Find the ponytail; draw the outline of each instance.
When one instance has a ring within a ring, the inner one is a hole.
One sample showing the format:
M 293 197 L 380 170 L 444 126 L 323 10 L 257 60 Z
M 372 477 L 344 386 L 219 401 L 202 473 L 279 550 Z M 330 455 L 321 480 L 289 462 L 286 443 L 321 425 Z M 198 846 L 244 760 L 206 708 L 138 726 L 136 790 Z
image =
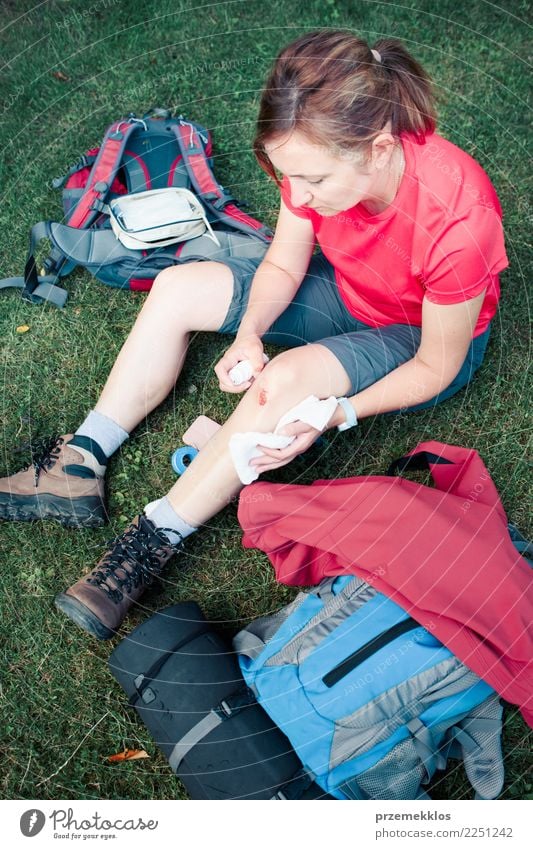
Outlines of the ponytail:
M 436 125 L 436 113 L 431 81 L 422 66 L 413 58 L 400 41 L 393 39 L 380 39 L 374 46 L 374 50 L 380 54 L 383 71 L 389 76 L 391 133 L 399 137 L 403 133 L 413 134 L 417 140 L 422 143 L 426 134 L 434 132 Z

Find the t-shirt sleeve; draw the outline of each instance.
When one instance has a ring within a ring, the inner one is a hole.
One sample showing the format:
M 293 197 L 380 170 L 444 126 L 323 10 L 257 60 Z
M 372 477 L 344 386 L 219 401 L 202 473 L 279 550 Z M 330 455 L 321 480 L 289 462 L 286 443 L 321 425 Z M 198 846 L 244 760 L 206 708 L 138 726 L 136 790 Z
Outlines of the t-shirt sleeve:
M 472 299 L 481 293 L 493 277 L 509 265 L 505 250 L 502 222 L 498 213 L 493 209 L 479 204 L 468 209 L 461 217 L 448 221 L 434 240 L 427 252 L 424 264 L 424 278 L 427 299 L 431 302 L 439 304 L 453 304 Z
M 283 176 L 282 183 L 280 189 L 281 198 L 288 209 L 295 215 L 301 218 L 310 220 L 311 218 L 310 211 L 300 208 L 294 207 L 291 202 L 290 189 L 290 184 L 287 176 Z

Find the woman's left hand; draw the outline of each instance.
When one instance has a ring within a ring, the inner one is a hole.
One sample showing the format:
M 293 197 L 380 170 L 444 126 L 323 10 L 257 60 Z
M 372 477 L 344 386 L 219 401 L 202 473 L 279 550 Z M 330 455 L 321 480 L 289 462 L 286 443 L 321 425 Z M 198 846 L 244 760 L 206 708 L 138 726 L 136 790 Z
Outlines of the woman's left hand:
M 273 449 L 259 445 L 258 448 L 263 452 L 263 456 L 252 459 L 249 465 L 258 470 L 259 474 L 282 467 L 292 461 L 295 457 L 304 452 L 314 443 L 323 432 L 302 421 L 298 421 L 287 425 L 278 431 L 279 435 L 296 437 L 289 446 L 283 449 Z

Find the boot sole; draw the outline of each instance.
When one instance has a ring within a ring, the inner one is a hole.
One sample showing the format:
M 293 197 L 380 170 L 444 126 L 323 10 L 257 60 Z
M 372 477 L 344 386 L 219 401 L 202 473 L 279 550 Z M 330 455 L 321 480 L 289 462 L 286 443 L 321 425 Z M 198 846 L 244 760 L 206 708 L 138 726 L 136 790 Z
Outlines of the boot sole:
M 38 497 L 34 496 L 6 496 L 3 492 L 0 496 L 0 520 L 13 521 L 33 521 L 43 519 L 50 519 L 59 522 L 62 526 L 70 528 L 100 527 L 106 524 L 108 520 L 105 507 L 100 499 L 96 497 L 90 497 L 75 499 L 70 499 L 44 494 Z
M 76 598 L 64 593 L 59 593 L 54 600 L 54 603 L 57 608 L 84 630 L 101 641 L 106 640 L 114 636 L 116 632 L 104 625 L 92 611 Z

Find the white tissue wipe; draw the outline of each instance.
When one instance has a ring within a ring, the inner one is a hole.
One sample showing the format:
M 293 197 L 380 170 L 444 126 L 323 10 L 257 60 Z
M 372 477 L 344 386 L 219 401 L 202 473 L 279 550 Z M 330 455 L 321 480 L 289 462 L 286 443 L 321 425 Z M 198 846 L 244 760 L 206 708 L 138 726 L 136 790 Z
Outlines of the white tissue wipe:
M 233 435 L 229 441 L 229 451 L 236 471 L 241 482 L 245 485 L 251 483 L 258 478 L 259 474 L 256 469 L 249 465 L 251 459 L 262 455 L 259 445 L 271 448 L 285 448 L 294 440 L 295 436 L 282 436 L 276 432 L 286 425 L 296 421 L 301 421 L 321 431 L 326 427 L 338 403 L 335 396 L 331 396 L 327 399 L 319 400 L 316 396 L 311 395 L 285 413 L 279 421 L 275 432 L 264 433 L 256 432 L 238 433 Z

